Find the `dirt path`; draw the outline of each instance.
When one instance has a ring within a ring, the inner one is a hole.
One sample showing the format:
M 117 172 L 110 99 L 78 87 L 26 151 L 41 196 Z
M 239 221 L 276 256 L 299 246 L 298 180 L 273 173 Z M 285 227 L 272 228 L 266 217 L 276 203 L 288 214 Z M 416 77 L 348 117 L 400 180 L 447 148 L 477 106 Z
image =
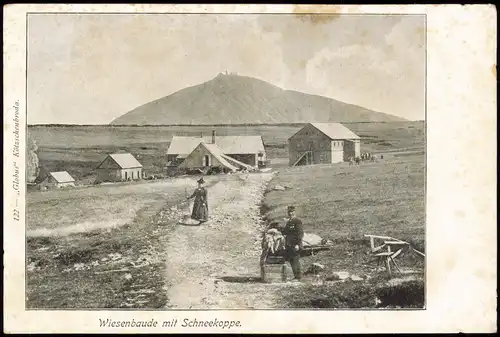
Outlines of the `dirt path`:
M 169 301 L 168 308 L 187 309 L 232 308 L 268 308 L 277 306 L 270 289 L 279 285 L 259 283 L 260 272 L 259 265 L 260 243 L 259 205 L 268 181 L 272 178 L 272 174 L 264 174 L 232 175 L 216 177 L 219 181 L 208 189 L 210 221 L 202 226 L 188 226 L 178 225 L 166 241 L 167 256 L 167 279 L 170 284 L 167 289 Z M 183 212 L 190 212 L 186 207 Z

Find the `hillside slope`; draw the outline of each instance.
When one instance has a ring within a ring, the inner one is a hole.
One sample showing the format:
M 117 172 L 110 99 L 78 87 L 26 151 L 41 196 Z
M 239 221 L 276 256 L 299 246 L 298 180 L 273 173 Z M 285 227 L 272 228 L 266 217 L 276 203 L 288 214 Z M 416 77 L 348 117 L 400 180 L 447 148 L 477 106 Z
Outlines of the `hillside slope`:
M 138 107 L 112 121 L 111 125 L 126 125 L 130 124 L 143 125 L 213 124 L 276 123 L 301 123 L 314 121 L 319 122 L 357 122 L 380 121 L 405 121 L 402 118 L 374 111 L 354 105 L 348 104 L 325 97 L 293 91 L 285 90 L 261 80 L 244 76 L 220 74 L 213 79 L 204 83 L 183 89 L 172 94 Z

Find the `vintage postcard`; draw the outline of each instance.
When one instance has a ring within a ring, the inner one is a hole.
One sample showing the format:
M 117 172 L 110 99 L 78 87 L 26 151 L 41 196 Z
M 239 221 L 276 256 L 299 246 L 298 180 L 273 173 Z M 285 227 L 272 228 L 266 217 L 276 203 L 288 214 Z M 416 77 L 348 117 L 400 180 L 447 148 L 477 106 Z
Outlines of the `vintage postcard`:
M 496 324 L 496 210 L 494 149 L 496 113 L 496 12 L 493 6 L 421 6 L 163 5 L 63 5 L 11 5 L 4 8 L 4 319 L 6 332 L 244 333 L 249 332 L 494 332 Z

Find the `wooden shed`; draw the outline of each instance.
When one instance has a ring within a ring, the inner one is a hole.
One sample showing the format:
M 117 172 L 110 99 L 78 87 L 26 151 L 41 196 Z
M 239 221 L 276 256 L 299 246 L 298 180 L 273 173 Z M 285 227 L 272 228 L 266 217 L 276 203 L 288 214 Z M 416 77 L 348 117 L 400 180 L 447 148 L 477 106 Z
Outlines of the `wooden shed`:
M 309 123 L 288 139 L 289 155 L 289 166 L 317 164 L 337 163 L 347 161 L 352 157 L 360 157 L 360 137 L 344 126 L 339 123 Z
M 135 180 L 142 179 L 142 165 L 131 153 L 117 153 L 113 154 L 110 154 L 96 167 L 97 173 L 96 181 L 101 182 L 111 182 Z

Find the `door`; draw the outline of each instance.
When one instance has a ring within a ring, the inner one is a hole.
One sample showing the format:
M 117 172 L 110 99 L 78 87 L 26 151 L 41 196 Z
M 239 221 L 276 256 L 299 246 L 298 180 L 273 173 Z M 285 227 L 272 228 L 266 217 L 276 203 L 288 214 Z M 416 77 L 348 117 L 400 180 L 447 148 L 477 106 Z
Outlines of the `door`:
M 309 158 L 308 161 L 308 165 L 313 164 L 313 158 L 314 158 L 313 154 L 314 148 L 314 143 L 313 141 L 309 141 L 308 144 L 308 150 L 309 150 L 308 154 Z
M 210 166 L 210 157 L 209 155 L 205 155 L 204 158 L 203 162 L 203 166 L 207 167 Z
M 313 164 L 313 155 L 312 151 L 307 151 L 306 154 L 306 165 L 310 165 Z

